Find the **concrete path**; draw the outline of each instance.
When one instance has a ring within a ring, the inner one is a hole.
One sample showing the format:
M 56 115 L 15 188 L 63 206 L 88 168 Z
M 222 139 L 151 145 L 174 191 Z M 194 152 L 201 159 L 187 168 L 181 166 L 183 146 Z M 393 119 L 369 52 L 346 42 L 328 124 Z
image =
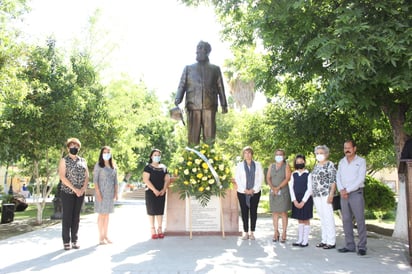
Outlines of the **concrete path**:
M 408 245 L 402 241 L 368 232 L 368 252 L 366 256 L 359 256 L 355 253 L 340 254 L 335 250 L 325 250 L 314 247 L 320 240 L 319 222 L 313 219 L 309 248 L 292 247 L 292 243 L 296 238 L 297 222 L 290 219 L 288 241 L 284 244 L 272 243 L 273 228 L 271 218 L 258 218 L 255 241 L 242 241 L 240 237 L 228 236 L 224 239 L 220 236 L 194 236 L 192 240 L 185 236 L 167 236 L 161 240 L 151 240 L 149 226 L 143 200 L 134 201 L 123 201 L 121 207 L 115 209 L 115 213 L 111 215 L 109 231 L 114 243 L 109 245 L 98 245 L 98 238 L 96 221 L 97 216 L 93 214 L 82 217 L 79 232 L 80 250 L 63 251 L 61 237 L 61 225 L 56 225 L 0 241 L 0 273 L 30 273 L 34 272 L 59 274 L 68 273 L 196 273 L 336 273 L 412 273 L 408 258 Z M 343 237 L 341 224 L 337 222 L 337 246 L 342 247 Z

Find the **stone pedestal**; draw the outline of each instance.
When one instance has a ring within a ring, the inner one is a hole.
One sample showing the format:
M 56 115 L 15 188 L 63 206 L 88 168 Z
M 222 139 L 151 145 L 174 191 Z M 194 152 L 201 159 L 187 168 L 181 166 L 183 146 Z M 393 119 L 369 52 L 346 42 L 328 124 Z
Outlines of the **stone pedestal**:
M 186 209 L 187 201 L 179 199 L 179 194 L 169 190 L 167 195 L 166 206 L 166 225 L 165 232 L 169 235 L 188 235 L 191 233 L 186 228 L 186 212 L 190 211 Z M 235 235 L 237 236 L 241 234 L 239 230 L 239 211 L 236 190 L 227 190 L 226 193 L 225 198 L 222 198 L 223 216 L 224 231 L 226 235 Z M 192 231 L 192 235 L 222 235 L 222 230 L 212 231 L 204 230 L 206 231 Z

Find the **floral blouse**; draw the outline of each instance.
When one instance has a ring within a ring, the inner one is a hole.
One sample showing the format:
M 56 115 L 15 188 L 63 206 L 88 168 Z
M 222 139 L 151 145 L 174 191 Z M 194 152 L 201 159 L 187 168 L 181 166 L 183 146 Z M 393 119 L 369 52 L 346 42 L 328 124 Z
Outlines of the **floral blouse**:
M 311 173 L 312 177 L 312 193 L 313 197 L 319 197 L 328 196 L 330 191 L 330 186 L 334 183 L 336 182 L 336 169 L 333 163 L 329 161 L 326 164 L 322 165 L 316 165 Z
M 66 175 L 65 173 L 66 178 L 70 181 L 75 188 L 81 189 L 85 183 L 87 166 L 85 159 L 78 157 L 74 160 L 67 155 L 64 158 L 66 166 Z M 63 184 L 62 183 L 61 190 L 64 192 L 68 194 L 74 194 L 74 193 L 70 188 Z

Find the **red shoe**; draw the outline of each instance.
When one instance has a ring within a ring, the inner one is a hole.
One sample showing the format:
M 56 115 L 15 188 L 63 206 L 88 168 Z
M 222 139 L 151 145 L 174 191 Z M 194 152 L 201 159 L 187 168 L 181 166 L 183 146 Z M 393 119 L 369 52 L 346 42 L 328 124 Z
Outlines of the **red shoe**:
M 152 234 L 152 239 L 158 239 L 159 237 L 159 235 L 157 234 Z
M 155 228 L 153 227 L 150 229 L 152 230 L 152 234 L 151 238 L 154 239 L 158 239 L 159 237 L 157 233 L 156 232 Z

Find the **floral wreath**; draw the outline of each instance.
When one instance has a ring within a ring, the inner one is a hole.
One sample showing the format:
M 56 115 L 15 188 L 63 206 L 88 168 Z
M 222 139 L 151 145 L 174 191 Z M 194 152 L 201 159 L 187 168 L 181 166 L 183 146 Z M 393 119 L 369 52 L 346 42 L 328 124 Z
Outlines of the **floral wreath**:
M 190 196 L 195 197 L 203 207 L 206 207 L 212 196 L 220 196 L 224 197 L 227 189 L 232 188 L 232 180 L 230 163 L 218 149 L 214 145 L 202 144 L 192 148 L 188 147 L 181 151 L 178 157 L 176 166 L 173 173 L 177 177 L 172 186 L 173 190 L 179 193 L 181 199 L 185 199 Z

